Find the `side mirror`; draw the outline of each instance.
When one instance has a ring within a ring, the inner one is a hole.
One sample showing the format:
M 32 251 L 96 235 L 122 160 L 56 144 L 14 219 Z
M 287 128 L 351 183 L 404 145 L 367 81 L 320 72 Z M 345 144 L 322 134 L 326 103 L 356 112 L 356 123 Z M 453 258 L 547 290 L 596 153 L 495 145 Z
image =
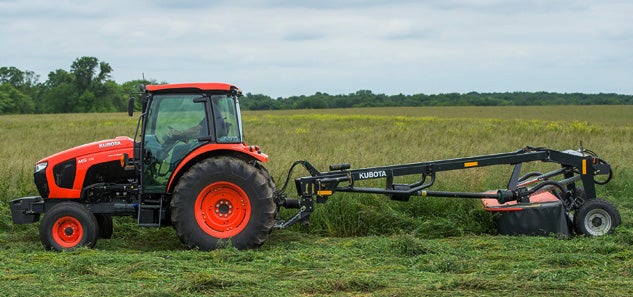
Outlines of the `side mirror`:
M 133 116 L 134 106 L 134 97 L 130 97 L 128 100 L 128 114 L 131 118 Z

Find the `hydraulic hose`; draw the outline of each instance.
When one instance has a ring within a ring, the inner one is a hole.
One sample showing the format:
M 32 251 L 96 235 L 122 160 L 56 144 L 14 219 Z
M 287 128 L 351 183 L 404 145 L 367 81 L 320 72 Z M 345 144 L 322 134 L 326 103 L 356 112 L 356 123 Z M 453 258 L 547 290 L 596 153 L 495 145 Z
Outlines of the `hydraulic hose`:
M 284 193 L 286 189 L 290 179 L 292 173 L 294 169 L 297 165 L 302 164 L 306 162 L 305 160 L 298 160 L 293 163 L 288 171 L 288 173 L 283 185 L 280 191 L 282 193 Z
M 603 181 L 596 181 L 594 176 L 594 183 L 598 184 L 599 185 L 604 185 L 610 182 L 611 179 L 613 175 L 613 172 L 611 168 L 609 168 L 609 172 L 607 176 L 607 179 Z M 604 164 L 608 164 L 606 161 L 600 158 L 597 158 L 598 163 Z
M 565 193 L 565 189 L 563 187 L 559 182 L 553 181 L 545 181 L 541 183 L 532 188 L 528 191 L 528 194 L 531 195 L 540 191 L 545 187 L 549 186 L 550 187 L 554 187 L 560 190 L 561 193 Z

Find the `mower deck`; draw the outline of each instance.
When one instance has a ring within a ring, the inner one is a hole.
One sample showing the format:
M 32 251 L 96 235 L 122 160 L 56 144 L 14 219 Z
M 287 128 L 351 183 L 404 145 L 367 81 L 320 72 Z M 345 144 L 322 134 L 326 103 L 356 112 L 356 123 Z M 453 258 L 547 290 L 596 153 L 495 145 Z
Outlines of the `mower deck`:
M 519 203 L 516 201 L 510 201 L 500 204 L 497 199 L 491 199 L 485 198 L 481 200 L 485 210 L 495 214 L 495 221 L 498 233 L 504 235 L 536 235 L 547 236 L 553 234 L 565 237 L 569 236 L 569 232 L 571 228 L 571 220 L 568 220 L 563 204 L 555 195 L 550 192 L 542 192 L 529 197 L 529 203 Z

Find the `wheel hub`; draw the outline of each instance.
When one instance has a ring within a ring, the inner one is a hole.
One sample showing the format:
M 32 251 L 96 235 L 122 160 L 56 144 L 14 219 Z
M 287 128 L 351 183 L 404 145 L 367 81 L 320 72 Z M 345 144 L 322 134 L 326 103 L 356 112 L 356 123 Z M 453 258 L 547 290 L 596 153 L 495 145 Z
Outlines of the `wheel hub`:
M 81 222 L 77 218 L 70 216 L 65 216 L 56 220 L 52 228 L 52 236 L 54 241 L 61 246 L 65 248 L 71 248 L 77 245 L 81 240 L 83 236 L 83 228 Z
M 228 182 L 216 182 L 207 186 L 201 191 L 196 200 L 194 215 L 198 224 L 202 230 L 211 235 L 218 238 L 228 238 L 239 234 L 246 226 L 250 218 L 251 210 L 250 200 L 244 191 L 238 185 Z
M 223 200 L 221 201 L 215 205 L 215 213 L 219 213 L 220 216 L 225 216 L 225 217 L 232 213 L 232 209 L 233 207 L 230 201 Z
M 598 236 L 603 235 L 607 233 L 611 227 L 612 222 L 611 221 L 609 215 L 605 210 L 599 209 L 595 209 L 590 211 L 589 211 L 584 221 L 584 225 L 588 232 L 594 236 Z
M 594 217 L 591 221 L 592 225 L 595 227 L 601 226 L 602 224 L 602 219 L 599 217 Z

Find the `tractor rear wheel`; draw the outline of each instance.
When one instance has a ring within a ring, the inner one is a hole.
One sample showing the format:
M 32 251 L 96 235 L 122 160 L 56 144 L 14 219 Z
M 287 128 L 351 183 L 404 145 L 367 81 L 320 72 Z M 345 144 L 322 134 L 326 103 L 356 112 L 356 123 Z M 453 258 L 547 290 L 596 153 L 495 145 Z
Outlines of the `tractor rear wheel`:
M 256 162 L 255 166 L 264 176 L 268 182 L 269 186 L 272 189 L 274 197 L 277 193 L 277 187 L 273 177 L 272 176 L 266 168 L 262 165 Z M 279 212 L 279 208 L 278 201 L 275 201 L 273 197 L 273 201 L 275 204 L 275 209 L 274 216 L 276 219 Z M 272 227 L 269 232 L 273 231 Z
M 586 235 L 587 236 L 601 236 L 607 234 L 612 233 L 617 226 L 621 224 L 621 218 L 616 206 L 605 200 L 597 198 L 586 200 L 575 213 L 574 218 L 574 226 L 577 233 Z
M 53 206 L 45 215 L 40 225 L 40 239 L 46 250 L 54 249 L 58 251 L 71 250 L 85 246 L 91 248 L 96 244 L 97 238 L 99 231 L 97 221 L 93 213 L 81 204 L 74 202 L 62 202 Z
M 174 190 L 171 202 L 171 221 L 182 243 L 189 248 L 197 248 L 203 250 L 210 250 L 230 244 L 239 249 L 249 249 L 258 247 L 266 241 L 274 223 L 276 209 L 273 198 L 273 189 L 268 177 L 260 170 L 252 164 L 237 158 L 224 156 L 206 159 L 191 167 L 180 179 Z

